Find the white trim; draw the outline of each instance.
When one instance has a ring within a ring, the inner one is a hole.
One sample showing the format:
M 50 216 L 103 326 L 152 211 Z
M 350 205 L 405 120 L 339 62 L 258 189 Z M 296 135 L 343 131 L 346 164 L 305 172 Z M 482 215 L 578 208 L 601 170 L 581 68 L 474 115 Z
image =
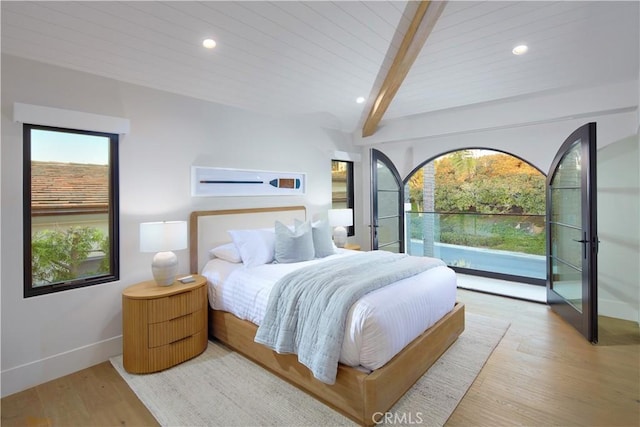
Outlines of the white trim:
M 129 119 L 63 109 L 26 104 L 16 102 L 14 105 L 14 121 L 16 122 L 73 129 L 120 134 L 127 134 L 130 130 L 130 123 Z
M 640 322 L 640 314 L 637 309 L 637 308 L 625 301 L 621 301 L 603 298 L 598 298 L 598 315 L 631 321 L 636 322 Z
M 5 370 L 1 372 L 1 398 L 49 381 L 81 370 L 108 360 L 112 357 L 122 353 L 122 335 L 67 351 Z

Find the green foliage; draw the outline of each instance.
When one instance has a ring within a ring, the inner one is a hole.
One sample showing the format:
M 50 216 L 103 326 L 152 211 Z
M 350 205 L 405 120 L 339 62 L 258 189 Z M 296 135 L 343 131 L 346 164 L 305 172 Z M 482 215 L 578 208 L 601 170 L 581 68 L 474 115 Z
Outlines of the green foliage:
M 530 254 L 545 255 L 545 238 L 543 222 L 544 218 L 540 217 L 522 216 L 478 215 L 447 215 L 442 217 L 440 233 L 440 242 L 473 247 L 487 248 L 499 250 L 515 251 Z
M 38 231 L 32 235 L 32 278 L 34 285 L 43 285 L 62 282 L 109 271 L 109 259 L 108 255 L 109 241 L 100 230 L 94 228 L 73 226 L 63 230 L 57 229 Z M 90 253 L 100 249 L 107 255 L 103 258 L 97 271 L 82 271 L 82 267 Z
M 423 218 L 416 214 L 410 214 L 408 219 L 410 238 L 423 240 L 424 218 L 431 222 L 437 222 L 435 240 L 442 243 L 473 247 L 510 251 L 539 255 L 545 255 L 544 216 L 507 215 L 467 214 L 424 214 Z
M 545 215 L 545 177 L 538 171 L 526 163 L 512 156 L 500 153 L 478 157 L 471 157 L 468 150 L 463 150 L 442 157 L 436 160 L 435 212 L 475 212 L 491 214 L 496 213 L 517 213 Z
M 435 174 L 435 208 L 433 213 L 425 212 L 423 217 L 438 225 L 433 236 L 436 241 L 464 246 L 512 251 L 540 255 L 545 255 L 544 217 L 545 213 L 545 177 L 536 169 L 518 158 L 498 152 L 476 157 L 472 150 L 460 150 L 434 160 Z M 408 194 L 414 210 L 422 211 L 424 178 L 422 168 L 408 182 Z M 415 213 L 409 219 L 410 238 L 422 240 L 424 223 Z

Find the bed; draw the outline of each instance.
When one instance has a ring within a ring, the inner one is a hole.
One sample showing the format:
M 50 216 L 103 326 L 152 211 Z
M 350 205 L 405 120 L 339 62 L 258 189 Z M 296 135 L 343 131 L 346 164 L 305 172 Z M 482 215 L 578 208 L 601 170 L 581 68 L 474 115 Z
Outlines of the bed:
M 464 330 L 464 306 L 460 303 L 454 303 L 453 308 L 436 321 L 429 329 L 419 334 L 382 366 L 372 369 L 350 365 L 340 362 L 334 384 L 328 384 L 315 378 L 312 372 L 298 361 L 295 354 L 280 354 L 254 341 L 258 327 L 251 316 L 233 312 L 233 308 L 228 309 L 216 299 L 220 299 L 220 293 L 212 295 L 215 279 L 209 282 L 210 290 L 209 331 L 210 336 L 283 378 L 346 416 L 363 425 L 374 425 L 445 351 Z M 281 207 L 204 211 L 193 211 L 190 218 L 190 268 L 193 273 L 206 273 L 211 277 L 211 249 L 231 242 L 228 230 L 273 227 L 274 222 L 290 223 L 308 220 L 304 205 Z M 217 304 L 221 309 L 211 308 Z

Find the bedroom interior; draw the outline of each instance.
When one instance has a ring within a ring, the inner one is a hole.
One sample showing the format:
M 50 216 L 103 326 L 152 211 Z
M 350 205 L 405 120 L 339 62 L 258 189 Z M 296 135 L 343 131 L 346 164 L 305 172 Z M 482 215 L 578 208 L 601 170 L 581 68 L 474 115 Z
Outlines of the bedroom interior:
M 358 349 L 359 363 L 355 363 L 355 367 L 344 364 L 339 365 L 335 383 L 327 383 L 307 368 L 315 365 L 299 364 L 293 354 L 279 354 L 253 341 L 261 336 L 256 334 L 255 315 L 242 316 L 230 308 L 214 306 L 214 301 L 225 298 L 218 293 L 209 292 L 212 309 L 209 315 L 209 332 L 218 340 L 296 385 L 361 424 L 370 424 L 376 415 L 385 413 L 444 352 L 464 330 L 464 305 L 459 303 L 442 310 L 443 316 L 434 317 L 435 323 L 429 322 L 425 332 L 416 337 L 411 336 L 405 348 L 390 360 L 372 361 L 367 362 L 382 367 L 374 368 L 361 360 L 362 355 L 369 352 L 376 355 L 375 360 L 384 353 L 383 349 L 375 347 L 367 348 L 364 343 L 379 341 L 390 347 L 393 340 L 380 339 L 387 333 L 384 319 L 372 316 L 354 320 L 354 324 L 375 324 L 371 337 L 366 332 L 367 328 L 362 325 L 362 330 L 346 328 L 349 334 L 358 334 L 357 342 L 362 341 L 362 347 Z M 270 226 L 276 221 L 308 220 L 305 206 L 291 206 L 283 208 L 256 208 L 245 210 L 193 211 L 190 216 L 191 272 L 202 272 L 210 283 L 214 283 L 225 274 L 222 268 L 219 273 L 208 260 L 210 249 L 229 242 L 228 230 L 236 230 L 238 226 L 249 223 L 258 228 Z M 427 305 L 407 308 L 399 304 L 393 304 L 393 335 L 401 335 L 400 331 L 410 326 L 403 322 L 400 329 L 395 325 L 403 311 L 410 312 L 415 319 L 415 310 L 433 311 L 440 310 L 437 304 L 431 302 Z M 426 271 L 420 281 L 437 283 L 442 282 L 433 292 L 445 294 L 447 281 L 454 288 L 450 275 L 439 276 Z M 368 300 L 366 310 L 384 311 L 372 300 Z M 387 303 L 394 293 L 406 292 L 403 288 L 395 287 L 393 293 L 383 297 Z M 373 266 L 368 266 L 367 271 L 374 277 Z M 257 297 L 251 297 L 250 301 L 257 306 Z M 229 292 L 235 294 L 238 282 Z M 372 372 L 362 371 L 362 367 L 368 367 Z M 413 289 L 419 286 L 416 282 L 411 282 Z M 331 277 L 331 281 L 339 281 L 339 277 Z M 343 275 L 347 270 L 338 269 Z M 327 239 L 331 235 L 326 229 Z M 320 272 L 312 272 L 316 277 Z M 435 294 L 430 299 L 436 301 Z M 411 299 L 418 298 L 416 293 Z
M 1 159 L 2 425 L 158 423 L 108 360 L 123 353 L 123 290 L 151 278 L 152 254 L 140 252 L 139 224 L 158 221 L 188 221 L 190 213 L 302 206 L 309 221 L 326 220 L 331 204 L 331 159 L 354 159 L 355 184 L 354 231 L 346 242 L 370 250 L 370 148 L 385 152 L 403 177 L 425 160 L 453 150 L 479 146 L 513 153 L 546 172 L 564 138 L 585 122 L 598 123 L 598 295 L 601 340 L 593 346 L 545 305 L 458 289 L 456 296 L 465 313 L 503 320 L 510 325 L 445 423 L 449 425 L 541 424 L 634 425 L 640 415 L 639 356 L 640 284 L 639 246 L 640 130 L 639 3 L 631 2 L 446 2 L 424 36 L 423 45 L 383 113 L 372 108 L 402 42 L 420 2 L 202 2 L 56 2 L 2 2 L 2 144 Z M 14 119 L 17 104 L 49 107 L 98 119 L 121 118 L 132 125 L 119 133 L 120 278 L 113 282 L 27 298 L 23 297 L 22 125 Z M 193 167 L 301 173 L 304 190 L 292 195 L 193 195 Z M 189 251 L 176 251 L 180 275 L 200 273 L 210 247 L 197 249 L 198 227 L 190 226 Z M 344 413 L 367 399 L 353 396 L 343 409 L 335 398 L 315 394 Z M 511 54 L 512 44 L 527 40 L 531 50 L 519 58 Z M 199 44 L 204 36 L 216 36 L 217 48 L 204 52 Z M 369 118 L 381 119 L 370 136 L 363 137 L 363 127 Z M 356 96 L 365 96 L 365 103 L 355 104 Z M 228 323 L 214 315 L 211 322 Z M 393 404 L 402 392 L 383 404 Z

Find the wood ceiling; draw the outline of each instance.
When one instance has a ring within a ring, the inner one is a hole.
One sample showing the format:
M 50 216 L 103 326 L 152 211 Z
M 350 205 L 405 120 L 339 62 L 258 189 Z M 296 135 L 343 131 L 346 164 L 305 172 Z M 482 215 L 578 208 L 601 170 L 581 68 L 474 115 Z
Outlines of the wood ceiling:
M 224 1 L 130 2 L 52 2 L 2 1 L 2 52 L 141 85 L 266 114 L 303 119 L 335 129 L 359 133 L 372 109 L 416 11 L 415 5 L 402 1 L 296 1 L 274 2 Z M 579 1 L 544 2 L 448 1 L 401 84 L 383 112 L 373 120 L 388 120 L 470 105 L 638 79 L 639 33 L 639 2 Z M 529 44 L 530 52 L 516 58 L 510 50 L 519 43 Z M 200 43 L 209 36 L 219 43 L 214 50 L 205 50 Z M 354 102 L 359 95 L 368 98 L 364 104 Z

